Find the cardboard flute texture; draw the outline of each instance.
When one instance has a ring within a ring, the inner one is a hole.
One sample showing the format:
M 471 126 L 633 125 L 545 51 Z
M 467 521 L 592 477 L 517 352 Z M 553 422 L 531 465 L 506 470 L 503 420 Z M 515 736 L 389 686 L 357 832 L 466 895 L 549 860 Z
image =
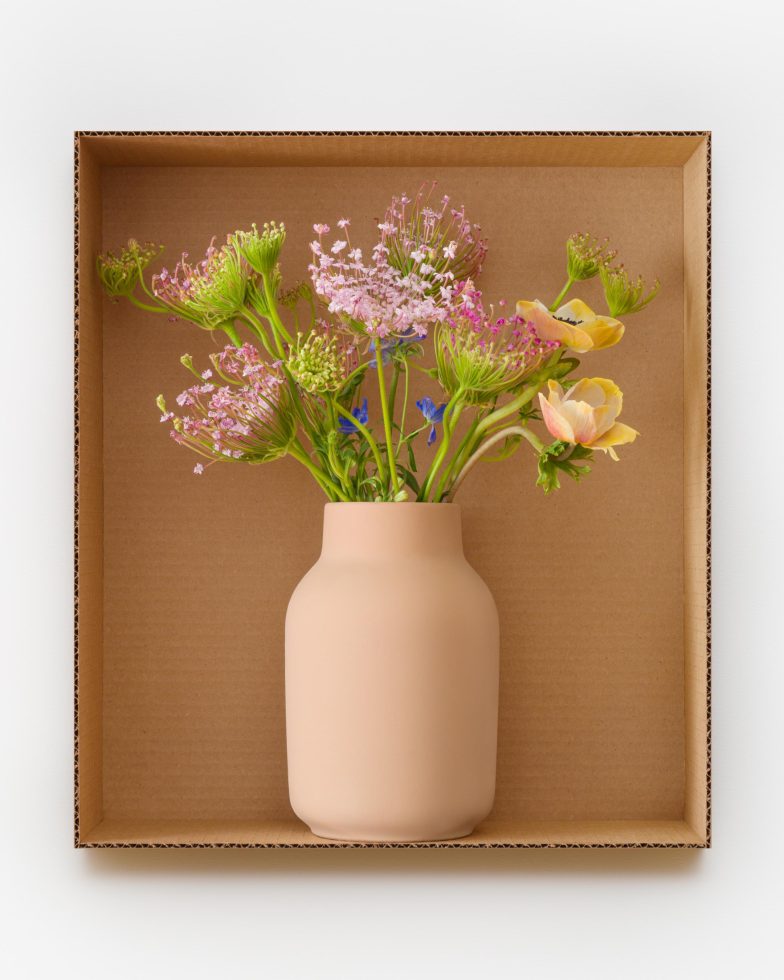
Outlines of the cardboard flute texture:
M 305 277 L 313 222 L 350 217 L 352 242 L 368 247 L 390 196 L 432 178 L 481 225 L 492 249 L 480 284 L 488 298 L 551 300 L 564 283 L 564 238 L 577 229 L 610 236 L 630 270 L 662 279 L 661 295 L 629 322 L 621 345 L 583 358 L 579 374 L 614 378 L 625 392 L 623 419 L 643 433 L 617 464 L 601 457 L 586 480 L 546 499 L 534 485 L 536 463 L 522 452 L 505 464 L 479 466 L 461 491 L 466 554 L 493 591 L 501 616 L 502 650 L 497 795 L 491 817 L 458 846 L 704 846 L 709 843 L 707 422 L 709 242 L 709 140 L 706 134 L 196 135 L 84 134 L 77 136 L 77 534 L 77 844 L 87 846 L 332 846 L 310 835 L 291 813 L 286 786 L 283 686 L 283 621 L 288 596 L 319 553 L 323 500 L 308 474 L 291 459 L 262 467 L 216 466 L 195 478 L 192 457 L 169 440 L 153 403 L 160 391 L 170 400 L 189 383 L 178 357 L 186 352 L 205 365 L 217 341 L 197 328 L 102 299 L 94 275 L 95 254 L 134 238 L 164 242 L 170 266 L 183 250 L 197 257 L 213 237 L 271 218 L 285 221 L 289 233 L 282 264 L 287 284 Z M 600 306 L 600 287 L 592 281 L 574 294 Z M 418 380 L 412 398 L 434 393 Z

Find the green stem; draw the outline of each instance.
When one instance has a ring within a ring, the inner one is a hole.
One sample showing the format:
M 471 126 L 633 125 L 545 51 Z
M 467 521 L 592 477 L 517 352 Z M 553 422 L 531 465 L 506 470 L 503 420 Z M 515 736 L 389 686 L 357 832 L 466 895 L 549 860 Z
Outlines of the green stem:
M 409 393 L 409 378 L 410 374 L 407 357 L 403 362 L 405 374 L 404 385 L 404 394 L 401 418 L 399 437 L 396 454 L 399 454 L 401 446 L 403 442 L 403 434 L 405 430 L 405 425 L 408 401 Z
M 533 399 L 539 389 L 539 385 L 532 385 L 523 389 L 521 393 L 509 402 L 494 411 L 484 418 L 478 425 L 475 433 L 480 436 L 499 421 L 517 412 L 529 402 Z
M 240 315 L 250 326 L 254 333 L 262 343 L 266 351 L 274 358 L 277 354 L 283 354 L 282 349 L 276 352 L 272 347 L 269 342 L 266 329 L 259 319 L 258 320 L 246 306 L 240 311 Z
M 425 483 L 420 493 L 419 500 L 427 501 L 438 471 L 446 455 L 456 426 L 464 407 L 461 402 L 462 392 L 458 391 L 449 402 L 445 410 L 443 420 L 443 434 L 441 443 L 432 463 Z
M 388 457 L 389 473 L 393 493 L 397 495 L 399 491 L 399 484 L 396 469 L 396 462 L 392 442 L 392 433 L 384 374 L 382 344 L 377 342 L 375 354 L 380 397 L 385 434 Z
M 402 438 L 402 443 L 407 443 L 426 430 L 430 428 L 432 423 L 426 421 L 423 425 L 415 429 L 407 435 Z
M 137 307 L 148 312 L 159 313 L 169 313 L 170 311 L 166 308 L 153 306 L 142 302 L 129 293 L 127 297 L 130 302 Z
M 157 298 L 147 285 L 144 278 L 144 270 L 140 262 L 137 257 L 136 263 L 138 274 L 138 281 L 144 293 L 151 299 L 158 302 Z M 151 307 L 146 307 L 149 309 L 154 309 Z M 163 312 L 167 312 L 165 309 Z
M 313 463 L 300 443 L 296 442 L 289 450 L 290 455 L 296 459 L 310 471 L 329 498 L 330 494 L 344 502 L 349 502 L 349 499 L 333 481 L 320 469 Z
M 327 446 L 327 461 L 332 471 L 338 478 L 344 492 L 350 496 L 351 494 L 351 488 L 348 476 L 348 466 L 341 463 L 337 451 L 334 439 L 329 439 Z M 328 403 L 330 408 L 330 420 L 333 431 L 337 429 L 337 416 L 332 403 Z
M 479 418 L 475 417 L 472 421 L 467 433 L 461 441 L 448 464 L 438 486 L 436 494 L 437 498 L 440 499 L 454 471 L 459 469 L 461 465 L 461 461 L 466 449 L 470 448 L 471 442 L 479 422 Z
M 434 376 L 433 370 L 428 368 L 423 367 L 415 362 L 412 362 L 410 366 L 428 376 L 431 380 Z
M 377 443 L 367 428 L 354 416 L 341 406 L 338 402 L 333 400 L 334 406 L 338 413 L 354 425 L 357 429 L 365 438 L 373 454 L 379 474 L 379 476 L 382 480 L 386 480 L 386 470 Z
M 495 433 L 488 439 L 472 454 L 458 474 L 445 499 L 452 500 L 457 491 L 467 475 L 485 453 L 495 444 L 511 435 L 519 435 L 527 439 L 536 451 L 540 454 L 544 446 L 539 438 L 525 426 L 509 426 Z
M 238 333 L 233 324 L 227 324 L 229 323 L 223 325 L 222 330 L 229 338 L 235 347 L 239 348 L 241 345 L 241 341 Z
M 268 275 L 262 275 L 262 280 L 265 298 L 270 312 L 270 317 L 276 336 L 276 340 L 280 346 L 278 332 L 289 345 L 293 342 L 291 336 L 282 322 L 278 313 L 273 289 Z
M 303 403 L 297 384 L 288 368 L 284 362 L 281 369 L 284 376 L 287 382 L 295 411 L 309 440 L 314 443 L 313 434 L 313 426 Z
M 549 308 L 550 312 L 556 311 L 574 283 L 576 281 L 570 277 L 567 280 L 565 285 Z
M 395 360 L 393 367 L 393 374 L 392 381 L 390 386 L 388 402 L 390 419 L 394 422 L 395 412 L 395 407 L 398 383 L 401 369 L 399 363 Z
M 367 369 L 368 365 L 367 363 L 362 363 L 347 376 L 340 389 L 341 393 L 348 387 L 355 377 L 363 372 Z
M 501 407 L 491 412 L 482 419 L 475 419 L 457 450 L 445 475 L 446 479 L 442 478 L 438 488 L 438 496 L 446 487 L 448 478 L 456 472 L 459 473 L 464 465 L 463 461 L 474 453 L 483 436 L 496 425 L 509 416 L 516 413 L 526 404 L 531 401 L 539 389 L 539 385 L 533 385 L 526 388 L 515 398 Z M 490 432 L 491 436 L 496 432 Z

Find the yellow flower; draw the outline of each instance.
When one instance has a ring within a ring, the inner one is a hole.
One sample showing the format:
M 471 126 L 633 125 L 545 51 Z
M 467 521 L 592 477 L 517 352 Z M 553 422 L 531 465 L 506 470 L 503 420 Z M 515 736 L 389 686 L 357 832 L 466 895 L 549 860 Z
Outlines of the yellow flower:
M 575 299 L 562 306 L 553 314 L 538 300 L 532 302 L 523 300 L 518 301 L 516 309 L 517 315 L 532 323 L 540 338 L 547 341 L 557 341 L 578 353 L 607 348 L 619 342 L 624 333 L 624 324 L 609 316 L 597 315 L 581 300 Z
M 548 384 L 549 392 L 547 398 L 540 392 L 539 399 L 544 421 L 548 430 L 554 437 L 566 443 L 577 444 L 609 453 L 612 459 L 617 460 L 617 455 L 613 447 L 633 442 L 639 433 L 627 425 L 616 421 L 622 407 L 622 392 L 613 381 L 601 378 L 581 379 L 565 393 L 561 385 L 551 380 Z

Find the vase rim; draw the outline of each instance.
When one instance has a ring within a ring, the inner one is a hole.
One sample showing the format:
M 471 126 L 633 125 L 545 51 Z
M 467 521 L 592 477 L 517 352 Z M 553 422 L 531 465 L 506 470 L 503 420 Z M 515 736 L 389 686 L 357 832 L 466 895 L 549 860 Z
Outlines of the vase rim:
M 416 505 L 418 508 L 459 509 L 460 505 L 453 502 L 443 502 L 399 501 L 395 502 L 389 501 L 383 501 L 379 502 L 371 501 L 329 501 L 324 504 L 325 509 L 355 507 L 365 508 L 398 507 L 409 505 Z

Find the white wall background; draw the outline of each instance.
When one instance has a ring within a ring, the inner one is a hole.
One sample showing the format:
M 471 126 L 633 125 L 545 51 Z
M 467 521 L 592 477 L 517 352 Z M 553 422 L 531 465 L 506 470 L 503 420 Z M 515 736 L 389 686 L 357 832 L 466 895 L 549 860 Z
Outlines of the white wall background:
M 369 978 L 435 977 L 762 978 L 781 976 L 782 862 L 782 499 L 782 179 L 783 175 L 781 17 L 773 3 L 578 1 L 533 5 L 495 0 L 286 3 L 92 1 L 75 4 L 18 3 L 4 10 L 0 36 L 2 291 L 2 397 L 0 404 L 3 586 L 2 839 L 0 968 L 8 978 L 180 977 Z M 73 129 L 713 129 L 714 135 L 715 848 L 708 853 L 646 852 L 417 853 L 75 852 L 71 845 L 71 359 L 72 133 Z

